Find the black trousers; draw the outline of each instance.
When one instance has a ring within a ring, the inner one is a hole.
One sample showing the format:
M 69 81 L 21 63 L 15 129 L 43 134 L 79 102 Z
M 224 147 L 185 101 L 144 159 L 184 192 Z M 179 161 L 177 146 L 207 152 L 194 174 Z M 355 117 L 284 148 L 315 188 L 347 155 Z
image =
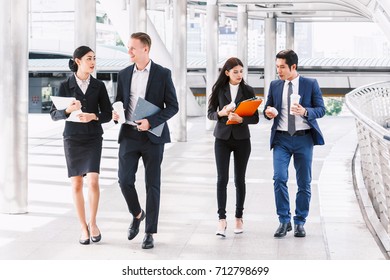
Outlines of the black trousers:
M 137 216 L 141 212 L 141 208 L 137 192 L 135 187 L 136 173 L 138 168 L 139 160 L 142 156 L 145 171 L 146 201 L 146 206 L 145 210 L 146 214 L 145 233 L 157 233 L 160 202 L 161 168 L 161 164 L 163 159 L 164 144 L 154 144 L 150 142 L 145 132 L 133 131 L 129 133 L 129 137 L 125 137 L 120 141 L 119 156 L 119 169 L 118 173 L 119 179 L 119 184 L 123 195 L 126 201 L 129 211 L 133 216 Z
M 234 159 L 234 179 L 236 190 L 236 205 L 235 218 L 242 218 L 246 192 L 246 188 L 245 177 L 247 165 L 251 151 L 251 144 L 250 139 L 237 140 L 231 137 L 227 140 L 215 138 L 215 146 L 214 146 L 217 170 L 217 199 L 219 219 L 226 219 L 227 188 L 229 177 L 229 172 L 230 156 L 233 151 Z

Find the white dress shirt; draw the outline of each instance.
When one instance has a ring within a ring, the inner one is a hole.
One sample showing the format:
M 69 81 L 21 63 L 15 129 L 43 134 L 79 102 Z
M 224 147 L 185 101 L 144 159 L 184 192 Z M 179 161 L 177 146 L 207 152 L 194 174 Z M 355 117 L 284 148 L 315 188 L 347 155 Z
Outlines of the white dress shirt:
M 128 113 L 126 117 L 127 121 L 125 122 L 134 125 L 134 123 L 130 121 L 130 118 L 134 110 L 137 103 L 139 97 L 143 98 L 144 100 L 146 93 L 146 88 L 150 72 L 151 65 L 151 61 L 150 60 L 146 67 L 142 70 L 138 70 L 136 65 L 134 65 L 134 67 L 131 84 L 130 89 L 130 101 Z
M 82 80 L 78 78 L 76 74 L 74 74 L 74 75 L 76 79 L 76 81 L 82 92 L 85 94 L 88 88 L 90 81 L 90 74 L 86 80 Z
M 240 84 L 234 85 L 230 83 L 229 84 L 231 97 L 231 101 L 235 102 L 235 100 L 237 96 L 239 85 Z
M 288 122 L 287 124 L 289 111 L 288 104 L 288 88 L 289 80 L 285 80 L 282 97 L 282 102 L 281 109 L 279 113 L 280 117 L 278 125 L 277 130 L 283 131 L 287 131 L 288 129 Z M 304 123 L 304 118 L 296 114 L 295 119 L 295 126 L 297 131 L 299 130 L 303 130 L 310 129 L 310 127 L 305 121 Z M 298 94 L 299 94 L 299 74 L 297 77 L 290 81 L 293 82 L 292 83 L 293 93 Z

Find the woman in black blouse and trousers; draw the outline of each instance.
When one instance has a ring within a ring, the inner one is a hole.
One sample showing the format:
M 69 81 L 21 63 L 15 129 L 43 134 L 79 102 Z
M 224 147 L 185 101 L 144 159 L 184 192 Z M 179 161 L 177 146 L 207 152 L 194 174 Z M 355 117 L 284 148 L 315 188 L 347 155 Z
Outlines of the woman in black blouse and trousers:
M 69 62 L 69 67 L 74 74 L 61 84 L 59 92 L 59 96 L 64 97 L 74 97 L 75 99 L 66 109 L 58 110 L 53 103 L 50 113 L 53 120 L 67 119 L 73 111 L 82 110 L 77 116 L 78 122 L 70 121 L 66 121 L 63 136 L 65 156 L 68 172 L 68 177 L 71 178 L 73 197 L 78 218 L 81 225 L 81 235 L 79 240 L 80 244 L 85 245 L 89 244 L 91 240 L 98 243 L 101 239 L 101 234 L 96 222 L 96 218 L 100 194 L 99 185 L 99 180 L 100 164 L 102 148 L 102 139 L 103 130 L 101 124 L 110 121 L 112 116 L 112 110 L 110 101 L 104 83 L 94 78 L 91 74 L 94 71 L 96 63 L 95 53 L 88 46 L 81 46 L 74 51 L 73 58 Z M 86 176 L 88 188 L 88 192 L 90 216 L 89 222 L 87 224 L 83 191 L 83 177 Z

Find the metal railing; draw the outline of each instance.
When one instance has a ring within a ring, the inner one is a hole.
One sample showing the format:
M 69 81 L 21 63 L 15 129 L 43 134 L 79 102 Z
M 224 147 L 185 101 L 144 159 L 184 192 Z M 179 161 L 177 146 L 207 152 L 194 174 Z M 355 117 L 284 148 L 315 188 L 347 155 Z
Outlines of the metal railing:
M 390 82 L 381 82 L 361 87 L 354 90 L 346 95 L 346 104 L 355 117 L 360 155 L 362 173 L 365 186 L 377 216 L 386 232 L 390 235 Z

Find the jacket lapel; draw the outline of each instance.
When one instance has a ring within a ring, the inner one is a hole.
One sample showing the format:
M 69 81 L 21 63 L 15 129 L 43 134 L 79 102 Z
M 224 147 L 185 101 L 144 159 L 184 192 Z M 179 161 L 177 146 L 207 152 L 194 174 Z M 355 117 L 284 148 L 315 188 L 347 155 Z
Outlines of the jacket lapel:
M 229 86 L 225 87 L 224 91 L 224 95 L 228 102 L 229 104 L 232 100 L 231 99 L 231 95 L 229 87 L 227 87 Z
M 81 90 L 78 85 L 75 77 L 74 74 L 70 77 L 69 85 L 70 89 L 74 92 L 74 96 L 72 97 L 76 97 L 77 93 L 79 95 L 84 95 L 82 91 Z
M 127 93 L 129 94 L 124 94 L 123 98 L 124 104 L 124 108 L 128 108 L 130 100 L 130 93 L 132 77 L 135 65 L 135 63 L 128 68 L 128 73 L 127 73 L 125 82 L 123 91 L 125 92 L 123 93 Z
M 283 89 L 285 81 L 281 80 L 280 81 L 277 85 L 275 89 L 275 101 L 274 103 L 279 105 L 279 108 L 275 108 L 279 111 L 281 110 L 281 106 L 283 99 Z
M 241 101 L 244 101 L 242 100 L 244 97 L 243 92 L 241 86 L 239 86 L 238 90 L 237 95 L 234 102 L 237 104 L 238 103 Z
M 94 89 L 98 87 L 98 85 L 97 80 L 93 77 L 91 75 L 90 80 L 90 82 L 86 92 L 85 95 L 90 94 L 92 93 L 90 92 L 94 92 Z
M 145 99 L 148 100 L 149 96 L 149 90 L 153 79 L 157 68 L 156 67 L 154 62 L 152 60 L 151 63 L 150 71 L 147 83 L 145 94 Z
M 299 89 L 298 93 L 301 97 L 301 102 L 299 103 L 301 103 L 305 94 L 306 90 L 306 84 L 305 79 L 303 79 L 300 75 L 299 80 Z

